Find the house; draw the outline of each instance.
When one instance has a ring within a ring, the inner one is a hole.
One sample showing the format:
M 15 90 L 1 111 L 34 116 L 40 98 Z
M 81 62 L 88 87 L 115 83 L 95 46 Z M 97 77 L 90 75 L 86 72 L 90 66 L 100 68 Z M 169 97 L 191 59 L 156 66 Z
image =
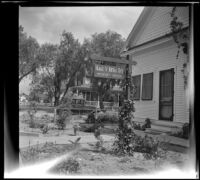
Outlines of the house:
M 152 121 L 152 127 L 156 130 L 169 131 L 174 127 L 181 127 L 184 123 L 189 122 L 189 106 L 187 93 L 187 89 L 184 88 L 183 65 L 189 57 L 180 50 L 178 58 L 176 58 L 178 49 L 176 43 L 174 42 L 170 28 L 170 23 L 172 19 L 170 13 L 173 7 L 145 7 L 128 37 L 123 50 L 121 53 L 121 57 L 125 57 L 131 61 L 135 61 L 136 65 L 132 66 L 132 79 L 136 87 L 135 100 L 135 105 L 136 111 L 134 115 L 135 116 L 134 120 L 138 122 L 144 122 L 147 117 Z M 189 7 L 177 7 L 176 14 L 178 18 L 183 24 L 183 28 L 186 32 L 189 28 Z
M 97 91 L 92 85 L 92 79 L 93 75 L 90 73 L 86 71 L 85 75 L 84 76 L 75 78 L 74 86 L 70 87 L 71 90 L 78 95 L 82 95 L 85 100 L 85 106 L 88 106 L 99 107 L 99 95 Z M 111 89 L 112 94 L 106 94 L 103 99 L 104 108 L 108 110 L 111 109 L 116 109 L 116 111 L 121 104 L 122 100 L 121 92 L 122 93 L 123 91 L 121 87 L 120 89 L 119 83 L 118 85 L 116 81 L 115 87 L 114 85 Z M 94 60 L 92 61 L 95 62 L 96 68 L 93 69 L 94 66 L 91 66 L 92 70 L 92 72 L 96 70 L 97 67 L 102 68 L 102 64 L 101 64 L 103 61 L 105 66 L 108 65 L 111 69 L 107 68 L 112 72 L 117 69 L 117 70 L 123 70 L 117 66 L 117 63 L 122 64 L 120 59 L 115 58 L 98 56 L 93 54 L 90 58 Z M 103 67 L 101 70 L 97 69 L 99 74 L 100 70 L 101 72 L 101 76 L 105 77 L 106 74 Z M 107 64 L 106 65 L 105 62 L 113 62 L 112 67 Z M 120 75 L 118 74 L 114 72 L 113 74 L 116 75 Z M 121 75 L 125 73 L 121 71 Z M 105 78 L 109 78 L 111 77 L 107 77 Z

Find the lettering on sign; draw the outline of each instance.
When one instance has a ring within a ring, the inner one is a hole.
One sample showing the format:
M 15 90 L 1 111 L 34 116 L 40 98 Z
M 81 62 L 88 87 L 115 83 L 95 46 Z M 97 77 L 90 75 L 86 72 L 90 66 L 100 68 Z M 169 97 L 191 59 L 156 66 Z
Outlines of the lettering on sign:
M 119 79 L 123 79 L 124 77 L 124 67 L 114 66 L 103 65 L 95 64 L 95 68 L 94 75 L 95 77 L 108 78 Z

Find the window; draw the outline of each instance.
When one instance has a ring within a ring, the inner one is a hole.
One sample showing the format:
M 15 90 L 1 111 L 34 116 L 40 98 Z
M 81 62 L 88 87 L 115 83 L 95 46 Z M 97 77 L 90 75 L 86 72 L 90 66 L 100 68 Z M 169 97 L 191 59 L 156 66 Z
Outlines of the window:
M 132 79 L 133 85 L 134 83 L 135 89 L 134 100 L 139 100 L 140 98 L 140 89 L 141 79 L 141 75 L 136 75 L 138 76 L 133 76 Z
M 147 74 L 143 74 L 143 78 L 142 89 L 142 100 L 152 100 L 153 94 L 153 73 L 149 73 Z

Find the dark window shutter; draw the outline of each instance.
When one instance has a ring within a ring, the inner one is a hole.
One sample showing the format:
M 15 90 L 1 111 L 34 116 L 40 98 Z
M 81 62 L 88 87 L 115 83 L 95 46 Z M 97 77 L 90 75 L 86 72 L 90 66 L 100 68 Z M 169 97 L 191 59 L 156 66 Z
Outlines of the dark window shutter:
M 153 73 L 149 73 L 147 74 L 143 74 L 143 78 L 142 89 L 142 100 L 152 100 L 153 96 Z
M 139 100 L 140 98 L 140 91 L 141 79 L 141 75 L 136 75 L 138 76 L 133 76 L 132 79 L 133 85 L 134 83 L 135 89 L 134 100 Z

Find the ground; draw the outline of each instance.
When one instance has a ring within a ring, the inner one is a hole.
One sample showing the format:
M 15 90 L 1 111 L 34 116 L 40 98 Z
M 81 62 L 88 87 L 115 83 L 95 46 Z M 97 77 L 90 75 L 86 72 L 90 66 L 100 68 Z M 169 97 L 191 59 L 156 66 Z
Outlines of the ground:
M 170 151 L 168 151 L 166 155 L 166 159 L 161 159 L 158 161 L 151 160 L 147 160 L 143 157 L 142 153 L 135 153 L 134 156 L 118 156 L 111 153 L 111 143 L 105 143 L 104 146 L 106 150 L 104 151 L 100 151 L 96 150 L 88 145 L 87 147 L 85 146 L 79 151 L 74 153 L 72 157 L 78 164 L 79 168 L 76 172 L 69 171 L 66 167 L 65 163 L 68 163 L 68 160 L 64 160 L 60 163 L 50 169 L 50 173 L 64 174 L 89 175 L 134 175 L 142 173 L 142 174 L 147 173 L 152 173 L 165 168 L 166 167 L 174 167 L 182 169 L 188 160 L 188 156 L 187 154 Z M 41 161 L 45 159 L 50 159 L 54 157 L 59 156 L 72 151 L 74 146 L 70 145 L 57 145 L 49 143 L 42 146 L 38 148 L 35 148 L 35 153 L 27 153 L 27 150 L 21 151 L 23 164 L 37 162 Z
M 158 170 L 161 170 L 169 166 L 178 168 L 183 169 L 185 164 L 189 161 L 189 155 L 184 151 L 180 150 L 180 148 L 176 145 L 172 152 L 172 148 L 168 148 L 167 154 L 164 159 L 154 160 L 148 160 L 144 159 L 142 153 L 135 153 L 134 156 L 117 156 L 111 152 L 114 135 L 103 136 L 105 141 L 103 145 L 105 149 L 104 151 L 94 149 L 94 145 L 97 141 L 92 133 L 79 132 L 78 136 L 74 136 L 72 127 L 74 123 L 82 122 L 84 120 L 79 116 L 72 116 L 72 120 L 67 126 L 66 131 L 50 130 L 47 135 L 42 135 L 39 129 L 35 129 L 33 130 L 27 127 L 27 125 L 24 121 L 20 121 L 20 131 L 33 132 L 38 133 L 41 135 L 39 137 L 25 136 L 20 136 L 21 142 L 24 142 L 19 145 L 24 145 L 26 146 L 20 147 L 21 161 L 22 164 L 33 163 L 37 163 L 42 160 L 49 159 L 60 156 L 69 152 L 73 152 L 75 146 L 68 140 L 75 141 L 78 137 L 82 137 L 79 146 L 80 150 L 74 153 L 70 158 L 74 164 L 70 164 L 70 167 L 74 167 L 75 169 L 68 170 L 69 160 L 64 160 L 58 164 L 49 171 L 52 173 L 57 173 L 85 175 L 115 175 L 119 174 L 124 175 L 133 175 L 142 173 L 151 173 Z M 27 146 L 26 138 L 30 141 L 31 138 L 34 145 Z M 37 140 L 42 142 L 36 144 Z M 175 150 L 179 150 L 179 152 L 173 151 Z M 42 113 L 40 111 L 39 117 Z

